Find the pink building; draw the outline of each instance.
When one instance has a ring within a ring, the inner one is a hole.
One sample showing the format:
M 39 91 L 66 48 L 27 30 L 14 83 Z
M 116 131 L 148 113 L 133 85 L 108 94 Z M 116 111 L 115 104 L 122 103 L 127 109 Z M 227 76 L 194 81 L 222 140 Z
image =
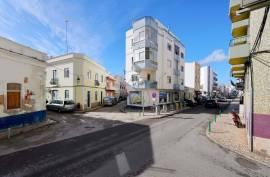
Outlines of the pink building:
M 105 87 L 106 92 L 106 96 L 115 96 L 115 92 L 116 90 L 115 85 L 116 79 L 112 76 L 108 75 L 106 78 L 106 89 Z

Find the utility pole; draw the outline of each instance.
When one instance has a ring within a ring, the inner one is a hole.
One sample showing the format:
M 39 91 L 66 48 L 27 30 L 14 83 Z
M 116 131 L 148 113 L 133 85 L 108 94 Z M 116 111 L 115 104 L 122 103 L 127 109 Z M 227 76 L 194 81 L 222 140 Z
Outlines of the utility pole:
M 68 54 L 68 37 L 67 33 L 68 27 L 68 22 L 70 21 L 66 20 L 65 19 L 66 31 L 66 54 Z

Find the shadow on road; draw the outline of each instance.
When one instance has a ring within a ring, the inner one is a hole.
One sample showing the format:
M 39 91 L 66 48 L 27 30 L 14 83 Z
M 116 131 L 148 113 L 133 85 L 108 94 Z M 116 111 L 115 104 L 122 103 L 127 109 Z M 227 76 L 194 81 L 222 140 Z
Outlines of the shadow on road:
M 75 137 L 52 143 L 39 146 L 5 155 L 0 157 L 0 164 L 1 168 L 0 172 L 0 176 L 55 176 L 86 176 L 101 177 L 116 177 L 134 175 L 138 174 L 145 168 L 153 163 L 153 151 L 151 139 L 151 134 L 149 126 L 143 124 L 129 123 L 110 128 L 104 130 Z

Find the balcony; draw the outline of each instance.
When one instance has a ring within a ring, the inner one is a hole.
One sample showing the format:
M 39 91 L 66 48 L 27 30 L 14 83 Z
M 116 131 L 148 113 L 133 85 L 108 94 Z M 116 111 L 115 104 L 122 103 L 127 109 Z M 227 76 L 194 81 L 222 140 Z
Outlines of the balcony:
M 178 69 L 174 69 L 173 72 L 174 75 L 176 76 L 180 76 L 181 71 Z
M 135 43 L 135 42 L 132 44 L 133 48 L 133 50 L 136 50 L 148 47 L 152 49 L 156 49 L 156 50 L 158 49 L 158 45 L 157 43 L 150 40 L 141 40 L 143 41 L 139 41 Z
M 59 85 L 59 79 L 57 78 L 53 78 L 50 80 L 50 84 L 53 85 Z
M 232 22 L 236 22 L 247 19 L 249 18 L 250 14 L 249 12 L 245 12 L 240 14 L 237 14 L 237 11 L 240 10 L 242 4 L 242 0 L 231 0 L 230 3 L 230 17 Z
M 180 89 L 180 84 L 173 84 L 173 89 L 179 91 Z
M 106 86 L 105 90 L 106 89 L 107 90 L 111 90 L 112 91 L 116 90 L 116 87 L 112 84 L 107 83 Z
M 233 73 L 235 71 L 245 71 L 245 65 L 243 64 L 239 64 L 241 65 L 233 65 L 231 68 L 231 72 Z M 232 73 L 232 75 L 233 75 L 233 74 Z
M 232 71 L 232 76 L 236 78 L 243 78 L 245 75 L 245 71 L 243 70 L 241 71 Z
M 135 72 L 139 72 L 143 70 L 148 71 L 153 71 L 157 70 L 157 62 L 154 61 L 149 59 L 145 59 L 147 60 L 143 60 L 134 62 L 134 70 Z
M 242 0 L 242 7 L 244 8 L 257 6 L 260 7 L 270 3 L 269 0 Z
M 175 60 L 180 61 L 181 57 L 180 56 L 175 54 L 174 57 Z
M 157 89 L 157 81 L 135 81 L 137 82 L 133 82 L 133 87 L 139 89 Z
M 243 37 L 241 36 L 246 36 L 248 34 L 249 20 L 250 19 L 246 19 L 246 20 L 239 21 L 232 24 L 232 35 L 234 38 Z
M 245 64 L 250 53 L 250 46 L 248 40 L 248 36 L 244 36 L 244 37 L 234 39 L 230 42 L 229 53 L 229 63 L 232 65 Z

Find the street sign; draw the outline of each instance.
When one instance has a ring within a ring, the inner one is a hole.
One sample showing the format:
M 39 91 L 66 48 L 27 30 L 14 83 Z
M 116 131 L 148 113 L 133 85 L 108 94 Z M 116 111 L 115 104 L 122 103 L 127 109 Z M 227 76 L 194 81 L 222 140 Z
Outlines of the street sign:
M 157 95 L 156 92 L 153 92 L 152 94 L 152 98 L 156 98 Z

